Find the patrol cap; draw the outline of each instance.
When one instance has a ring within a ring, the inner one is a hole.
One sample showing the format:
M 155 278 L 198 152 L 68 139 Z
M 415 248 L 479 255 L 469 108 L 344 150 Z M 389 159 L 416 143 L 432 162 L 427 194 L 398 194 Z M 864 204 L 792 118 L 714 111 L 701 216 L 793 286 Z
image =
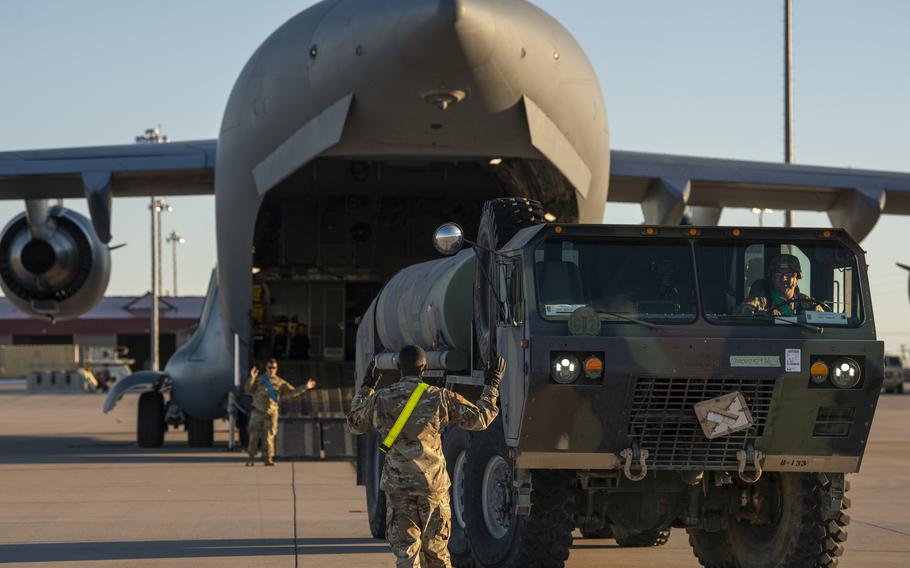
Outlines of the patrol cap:
M 799 278 L 802 278 L 802 273 L 800 261 L 796 256 L 789 254 L 781 254 L 772 260 L 769 267 L 769 274 L 773 275 L 777 270 L 796 272 Z

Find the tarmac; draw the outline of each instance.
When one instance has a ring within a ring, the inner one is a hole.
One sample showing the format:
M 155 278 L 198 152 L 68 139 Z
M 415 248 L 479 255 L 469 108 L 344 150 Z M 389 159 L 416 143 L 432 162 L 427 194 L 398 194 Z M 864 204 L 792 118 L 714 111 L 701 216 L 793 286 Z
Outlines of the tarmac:
M 370 537 L 366 519 L 364 489 L 355 485 L 355 471 L 349 462 L 280 462 L 276 468 L 244 467 L 242 454 L 226 452 L 224 423 L 216 423 L 216 448 L 200 451 L 186 448 L 184 431 L 169 430 L 163 449 L 139 449 L 134 442 L 136 396 L 127 396 L 109 416 L 100 412 L 104 396 L 88 394 L 27 394 L 21 384 L 0 384 L 0 565 L 88 567 L 223 567 L 394 567 L 387 545 Z M 910 412 L 910 396 L 882 395 L 861 474 L 851 476 L 852 521 L 842 566 L 850 568 L 905 567 L 910 565 Z M 684 531 L 674 529 L 667 546 L 645 549 L 620 549 L 612 540 L 575 539 L 568 568 L 625 567 L 697 568 Z

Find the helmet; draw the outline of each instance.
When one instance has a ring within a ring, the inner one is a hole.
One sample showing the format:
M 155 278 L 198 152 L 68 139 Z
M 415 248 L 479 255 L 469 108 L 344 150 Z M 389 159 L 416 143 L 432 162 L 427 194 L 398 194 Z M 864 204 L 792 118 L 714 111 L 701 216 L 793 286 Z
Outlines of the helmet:
M 796 256 L 789 254 L 781 254 L 773 259 L 770 264 L 768 274 L 773 276 L 776 271 L 781 270 L 791 271 L 797 273 L 798 278 L 802 278 L 802 273 L 800 261 Z

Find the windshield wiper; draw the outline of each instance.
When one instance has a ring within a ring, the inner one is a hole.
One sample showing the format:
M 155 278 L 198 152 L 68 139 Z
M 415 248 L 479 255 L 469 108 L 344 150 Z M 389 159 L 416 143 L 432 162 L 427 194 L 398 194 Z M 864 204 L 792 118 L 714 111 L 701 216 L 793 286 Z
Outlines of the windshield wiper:
M 787 319 L 783 316 L 777 316 L 770 314 L 757 312 L 749 314 L 712 314 L 711 317 L 721 321 L 728 320 L 734 320 L 761 321 L 771 324 L 775 324 L 781 322 L 791 325 L 793 325 L 807 329 L 819 334 L 823 333 L 823 328 L 810 324 L 794 320 Z
M 638 324 L 651 329 L 661 329 L 661 326 L 656 324 L 639 319 L 617 312 L 597 311 L 598 315 L 605 315 L 619 320 Z

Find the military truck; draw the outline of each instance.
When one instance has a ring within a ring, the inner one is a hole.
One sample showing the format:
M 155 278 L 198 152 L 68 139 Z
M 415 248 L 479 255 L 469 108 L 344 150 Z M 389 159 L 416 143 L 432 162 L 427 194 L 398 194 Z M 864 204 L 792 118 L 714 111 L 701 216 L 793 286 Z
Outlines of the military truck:
M 496 424 L 484 432 L 447 431 L 444 437 L 453 512 L 451 550 L 456 567 L 563 566 L 577 528 L 586 537 L 614 537 L 622 546 L 653 546 L 666 542 L 671 527 L 685 528 L 695 556 L 705 567 L 834 566 L 843 553 L 849 519 L 846 474 L 859 472 L 883 377 L 883 342 L 877 341 L 863 250 L 842 230 L 728 227 L 576 225 L 544 222 L 539 203 L 520 199 L 498 199 L 485 204 L 476 242 L 463 251 L 464 236 L 458 225 L 442 225 L 434 236 L 437 250 L 451 256 L 404 269 L 383 288 L 362 320 L 357 337 L 358 388 L 370 359 L 384 369 L 384 384 L 395 380 L 395 354 L 404 344 L 418 344 L 428 352 L 430 369 L 424 379 L 476 399 L 485 363 L 500 354 L 508 361 Z M 383 536 L 386 506 L 377 485 L 383 462 L 375 435 L 360 438 L 357 480 L 366 485 L 371 531 Z M 799 303 L 757 306 L 756 298 L 775 298 L 777 278 L 798 280 Z M 771 272 L 774 266 L 790 266 L 788 273 Z

